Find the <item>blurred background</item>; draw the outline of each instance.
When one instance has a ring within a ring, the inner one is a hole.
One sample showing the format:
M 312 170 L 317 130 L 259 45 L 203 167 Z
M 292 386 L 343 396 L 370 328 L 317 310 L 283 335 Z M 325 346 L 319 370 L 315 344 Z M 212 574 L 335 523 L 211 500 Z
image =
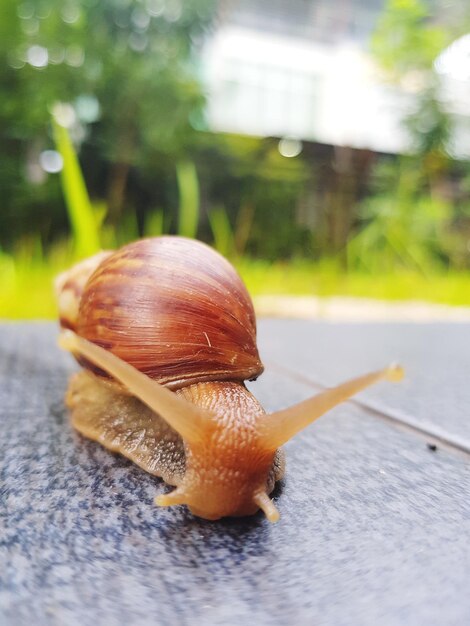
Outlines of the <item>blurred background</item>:
M 470 302 L 470 3 L 459 0 L 2 0 L 0 7 L 0 191 L 0 318 L 47 318 L 56 315 L 51 286 L 54 275 L 78 259 L 141 237 L 169 233 L 196 237 L 216 247 L 236 265 L 253 294 L 344 295 L 394 300 L 415 299 L 452 305 Z

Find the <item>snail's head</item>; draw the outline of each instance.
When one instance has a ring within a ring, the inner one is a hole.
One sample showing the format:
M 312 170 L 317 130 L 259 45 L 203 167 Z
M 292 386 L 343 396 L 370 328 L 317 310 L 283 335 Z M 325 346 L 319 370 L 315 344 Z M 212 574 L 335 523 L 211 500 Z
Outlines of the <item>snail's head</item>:
M 251 393 L 240 383 L 197 383 L 179 391 L 178 394 L 204 410 L 209 406 L 213 407 L 199 436 L 185 441 L 186 455 L 186 471 L 182 482 L 175 491 L 158 497 L 156 501 L 158 505 L 169 505 L 177 502 L 186 504 L 194 514 L 207 519 L 216 519 L 228 516 L 242 516 L 254 514 L 259 508 L 263 509 L 271 521 L 275 521 L 279 515 L 267 494 L 273 489 L 274 459 L 276 448 L 265 444 L 259 433 L 259 424 L 266 416 L 261 406 Z

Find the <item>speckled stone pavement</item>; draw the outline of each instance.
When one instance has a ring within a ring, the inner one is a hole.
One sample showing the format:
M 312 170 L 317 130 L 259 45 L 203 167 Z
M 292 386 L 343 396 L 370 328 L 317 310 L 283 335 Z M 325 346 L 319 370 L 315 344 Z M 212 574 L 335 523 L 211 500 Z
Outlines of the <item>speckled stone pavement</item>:
M 307 397 L 319 383 L 330 384 L 398 359 L 407 367 L 407 379 L 400 385 L 381 384 L 321 419 L 287 445 L 287 478 L 274 494 L 282 519 L 273 526 L 260 515 L 245 519 L 208 522 L 192 517 L 184 507 L 160 509 L 151 504 L 155 495 L 165 490 L 164 485 L 124 459 L 73 433 L 62 401 L 69 374 L 76 369 L 71 357 L 57 349 L 55 324 L 5 324 L 0 327 L 0 622 L 1 626 L 194 625 L 237 625 L 244 621 L 254 625 L 357 626 L 468 626 L 470 622 L 470 387 L 469 382 L 470 324 L 338 324 L 306 321 L 262 320 L 258 339 L 267 372 L 249 387 L 270 411 Z

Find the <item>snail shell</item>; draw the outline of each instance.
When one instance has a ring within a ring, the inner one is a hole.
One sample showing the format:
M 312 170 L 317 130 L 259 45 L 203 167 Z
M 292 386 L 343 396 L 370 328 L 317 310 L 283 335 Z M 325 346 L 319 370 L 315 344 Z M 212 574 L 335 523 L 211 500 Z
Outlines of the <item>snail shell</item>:
M 160 383 L 174 389 L 197 382 L 226 380 L 241 381 L 258 377 L 263 370 L 256 343 L 256 325 L 254 309 L 249 294 L 235 270 L 221 255 L 200 242 L 178 237 L 161 237 L 134 242 L 101 259 L 96 270 L 92 273 L 82 291 L 75 329 L 79 335 L 105 348 Z M 88 362 L 87 366 L 100 376 L 108 376 Z

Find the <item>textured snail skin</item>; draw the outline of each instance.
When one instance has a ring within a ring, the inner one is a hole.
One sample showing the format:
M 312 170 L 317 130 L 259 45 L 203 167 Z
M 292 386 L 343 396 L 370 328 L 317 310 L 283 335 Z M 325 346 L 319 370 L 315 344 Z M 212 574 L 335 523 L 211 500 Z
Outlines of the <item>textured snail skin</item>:
M 166 483 L 177 487 L 176 491 L 164 496 L 161 504 L 186 504 L 194 514 L 207 519 L 217 519 L 226 515 L 239 516 L 255 513 L 259 507 L 253 500 L 257 492 L 269 494 L 284 474 L 285 462 L 282 450 L 260 452 L 256 435 L 257 418 L 265 412 L 251 393 L 241 383 L 197 383 L 176 391 L 178 396 L 214 413 L 217 418 L 217 425 L 200 444 L 187 443 L 160 417 L 136 398 L 111 388 L 92 374 L 83 371 L 72 377 L 65 401 L 72 412 L 72 425 L 84 435 L 129 458 L 149 473 L 162 477 Z
M 255 495 L 267 494 L 272 490 L 274 483 L 268 484 L 269 475 L 274 465 L 276 450 L 266 448 L 258 438 L 258 426 L 259 418 L 265 415 L 265 411 L 253 395 L 240 383 L 196 383 L 177 392 L 187 400 L 217 415 L 217 426 L 211 435 L 200 444 L 192 444 L 188 446 L 186 456 L 186 472 L 183 480 L 176 491 L 194 514 L 210 519 L 217 519 L 224 516 L 240 516 L 254 514 L 259 508 Z M 278 458 L 275 473 L 275 480 L 279 480 L 283 474 L 283 460 Z

